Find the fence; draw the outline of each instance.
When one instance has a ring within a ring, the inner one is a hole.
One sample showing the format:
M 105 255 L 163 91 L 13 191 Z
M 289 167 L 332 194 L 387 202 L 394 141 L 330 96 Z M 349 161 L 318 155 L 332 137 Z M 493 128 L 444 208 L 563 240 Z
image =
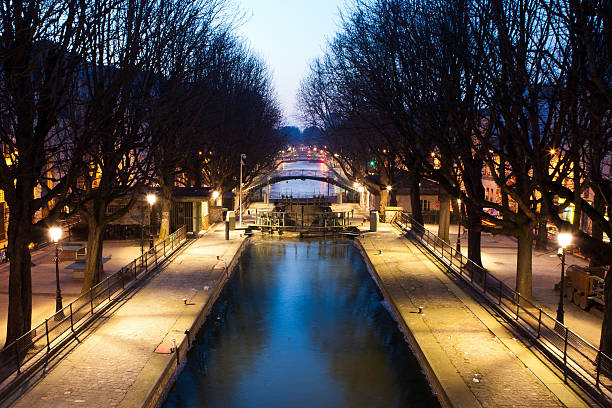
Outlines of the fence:
M 504 318 L 516 326 L 540 348 L 546 356 L 560 368 L 566 381 L 569 376 L 600 402 L 608 406 L 612 403 L 612 359 L 551 316 L 536 304 L 508 286 L 485 269 L 461 254 L 454 247 L 433 234 L 422 225 L 414 221 L 409 214 L 402 212 L 397 215 L 395 223 L 404 230 L 410 230 L 415 238 L 464 282 L 485 298 Z
M 44 363 L 63 346 L 64 341 L 81 328 L 91 322 L 91 318 L 114 300 L 123 295 L 127 285 L 146 276 L 157 266 L 159 262 L 165 259 L 181 246 L 186 239 L 185 225 L 176 231 L 125 266 L 96 285 L 24 335 L 0 350 L 0 382 L 15 374 L 17 379 Z M 9 382 L 0 387 L 0 401 L 5 391 L 14 381 Z

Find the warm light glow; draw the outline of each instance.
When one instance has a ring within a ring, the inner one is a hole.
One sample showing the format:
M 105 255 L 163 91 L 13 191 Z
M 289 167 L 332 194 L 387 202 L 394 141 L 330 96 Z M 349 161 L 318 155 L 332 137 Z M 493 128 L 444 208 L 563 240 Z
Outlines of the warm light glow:
M 572 238 L 572 234 L 567 232 L 560 232 L 557 237 L 558 243 L 562 248 L 565 248 L 571 244 Z
M 216 199 L 215 200 L 219 197 L 220 194 L 219 191 L 213 191 L 212 194 L 212 199 Z
M 157 199 L 157 198 L 155 194 L 148 194 L 146 197 L 147 201 L 151 206 L 154 205 Z
M 556 150 L 553 148 L 550 149 L 550 154 L 553 155 L 556 153 Z
M 56 243 L 61 239 L 62 233 L 62 229 L 59 227 L 52 227 L 50 228 L 49 229 L 49 235 L 52 241 Z
M 356 182 L 353 182 L 353 186 L 354 188 L 358 188 L 359 186 L 360 185 Z
M 358 188 L 358 192 L 361 193 L 363 193 L 365 190 L 363 186 L 359 186 Z
M 431 153 L 431 157 L 435 157 L 435 152 L 432 151 Z
M 461 205 L 461 200 L 459 197 L 457 200 L 457 204 L 460 205 Z
M 388 185 L 387 184 L 386 189 L 387 191 L 391 191 L 392 190 L 392 186 Z

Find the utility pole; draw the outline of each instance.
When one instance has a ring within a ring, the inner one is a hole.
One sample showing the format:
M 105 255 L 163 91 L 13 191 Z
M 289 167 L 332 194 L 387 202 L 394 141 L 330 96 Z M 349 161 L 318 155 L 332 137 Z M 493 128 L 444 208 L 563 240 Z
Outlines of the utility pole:
M 239 226 L 242 227 L 242 197 L 243 175 L 243 165 L 246 165 L 246 154 L 241 154 L 240 161 L 240 176 L 239 197 Z

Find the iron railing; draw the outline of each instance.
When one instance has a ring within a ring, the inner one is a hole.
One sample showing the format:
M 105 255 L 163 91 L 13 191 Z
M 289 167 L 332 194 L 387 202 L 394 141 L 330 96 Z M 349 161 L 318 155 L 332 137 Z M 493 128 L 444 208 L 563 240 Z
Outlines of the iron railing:
M 415 238 L 452 272 L 488 301 L 505 319 L 518 328 L 537 345 L 544 354 L 561 369 L 565 381 L 570 377 L 597 400 L 608 407 L 612 402 L 612 359 L 554 318 L 531 300 L 526 298 L 508 286 L 488 271 L 463 255 L 450 244 L 444 241 L 425 228 L 422 224 L 415 222 L 409 214 L 402 212 L 397 214 L 394 222 L 406 232 L 410 231 Z
M 185 225 L 171 234 L 115 273 L 109 276 L 74 300 L 25 334 L 0 350 L 0 382 L 6 380 L 4 384 L 0 384 L 0 401 L 4 390 L 9 387 L 15 380 L 44 363 L 62 347 L 64 342 L 80 329 L 91 322 L 91 318 L 114 300 L 123 295 L 124 291 L 129 289 L 131 283 L 148 275 L 160 262 L 168 257 L 186 241 Z
M 255 223 L 251 225 L 258 227 L 263 231 L 282 230 L 299 230 L 303 229 L 312 230 L 339 230 L 346 229 L 351 226 L 352 211 L 338 212 L 328 212 L 306 213 L 302 214 L 297 212 L 285 212 L 263 211 L 255 210 Z

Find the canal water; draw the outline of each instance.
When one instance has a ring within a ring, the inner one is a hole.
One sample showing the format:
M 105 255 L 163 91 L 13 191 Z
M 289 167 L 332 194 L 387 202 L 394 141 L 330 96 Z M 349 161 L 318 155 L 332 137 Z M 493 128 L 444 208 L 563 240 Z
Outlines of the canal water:
M 189 352 L 187 364 L 167 398 L 165 407 L 434 407 L 439 406 L 410 350 L 389 314 L 354 244 L 350 241 L 296 240 L 273 238 L 256 238 L 247 247 L 239 266 Z

